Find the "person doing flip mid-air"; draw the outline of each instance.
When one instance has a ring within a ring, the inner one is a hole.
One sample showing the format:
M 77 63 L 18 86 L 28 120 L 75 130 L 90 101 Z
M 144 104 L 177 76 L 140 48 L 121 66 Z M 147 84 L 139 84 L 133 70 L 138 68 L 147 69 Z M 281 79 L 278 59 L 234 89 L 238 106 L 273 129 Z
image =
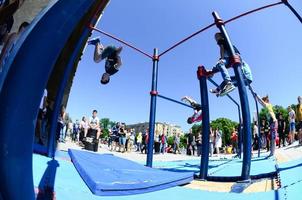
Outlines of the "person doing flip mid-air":
M 181 100 L 186 103 L 192 106 L 194 110 L 194 114 L 190 117 L 187 119 L 187 123 L 190 124 L 194 123 L 199 122 L 202 120 L 202 114 L 201 105 L 196 102 L 195 100 L 190 97 L 186 96 L 184 96 Z
M 100 38 L 94 38 L 88 41 L 88 45 L 94 45 L 95 47 L 94 56 L 94 60 L 97 64 L 98 63 L 104 59 L 106 59 L 105 62 L 105 72 L 102 76 L 101 81 L 102 84 L 107 84 L 110 80 L 110 76 L 118 72 L 122 64 L 121 58 L 120 58 L 119 54 L 120 54 L 122 50 L 122 46 L 119 47 L 111 46 L 104 47 L 100 42 Z

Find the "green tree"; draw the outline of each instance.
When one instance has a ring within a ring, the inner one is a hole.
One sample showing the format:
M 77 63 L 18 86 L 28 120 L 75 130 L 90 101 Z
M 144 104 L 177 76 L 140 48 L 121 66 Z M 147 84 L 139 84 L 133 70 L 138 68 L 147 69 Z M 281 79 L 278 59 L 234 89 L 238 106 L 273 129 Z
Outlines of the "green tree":
M 103 118 L 101 119 L 100 120 L 100 124 L 102 129 L 108 129 L 109 123 L 110 123 L 110 119 L 108 118 Z
M 101 137 L 102 138 L 106 139 L 109 138 L 109 129 L 113 127 L 116 123 L 112 121 L 111 122 L 109 118 L 103 118 L 101 119 L 100 120 L 100 127 L 102 128 L 102 132 Z
M 230 138 L 233 128 L 237 128 L 238 127 L 238 123 L 226 118 L 219 118 L 217 119 L 212 121 L 211 124 L 210 124 L 213 129 L 217 129 L 217 128 L 222 131 L 222 142 L 223 146 L 231 144 L 230 143 Z
M 180 143 L 179 147 L 182 148 L 182 147 L 186 148 L 187 146 L 187 137 L 185 135 L 181 135 L 180 138 Z
M 173 148 L 174 140 L 174 136 L 169 136 L 167 139 L 168 146 L 169 145 L 171 145 Z

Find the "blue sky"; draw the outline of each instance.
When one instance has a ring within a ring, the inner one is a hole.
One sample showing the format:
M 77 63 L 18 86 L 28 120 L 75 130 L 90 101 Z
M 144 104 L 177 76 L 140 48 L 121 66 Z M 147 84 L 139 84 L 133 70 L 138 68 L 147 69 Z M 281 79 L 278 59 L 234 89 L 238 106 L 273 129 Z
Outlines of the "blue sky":
M 250 65 L 254 78 L 253 86 L 260 95 L 269 94 L 272 103 L 284 106 L 297 102 L 297 96 L 302 95 L 301 84 L 302 66 L 301 62 L 302 28 L 300 23 L 285 5 L 280 5 L 240 19 L 227 25 L 226 28 L 234 45 L 236 45 L 245 61 Z M 213 22 L 212 11 L 217 11 L 222 19 L 227 19 L 251 9 L 275 2 L 276 1 L 260 1 L 248 0 L 242 1 L 232 0 L 224 1 L 220 0 L 204 1 L 189 0 L 185 1 L 164 0 L 143 1 L 139 0 L 123 1 L 112 0 L 106 9 L 97 27 L 105 31 L 113 34 L 152 54 L 154 46 L 158 48 L 160 53 L 178 41 L 205 26 Z M 112 77 L 109 85 L 100 85 L 100 78 L 104 70 L 104 62 L 98 63 L 93 63 L 93 46 L 88 46 L 85 51 L 76 73 L 67 107 L 67 111 L 73 119 L 80 119 L 83 115 L 90 116 L 93 109 L 98 109 L 100 118 L 107 117 L 115 121 L 122 121 L 128 124 L 147 121 L 149 120 L 152 63 L 150 59 L 126 47 L 121 54 L 123 63 L 120 71 Z M 218 29 L 214 27 L 188 41 L 161 58 L 159 65 L 158 91 L 163 95 L 178 99 L 185 95 L 191 96 L 200 101 L 199 84 L 196 75 L 197 66 L 202 64 L 208 68 L 212 67 L 218 59 L 219 51 L 213 36 Z M 184 131 L 188 130 L 190 126 L 186 124 L 186 118 L 192 114 L 191 109 L 158 98 L 157 105 L 156 121 L 162 121 L 181 125 Z M 237 108 L 227 97 L 219 98 L 209 94 L 211 120 L 221 117 L 226 117 L 238 121 Z M 101 40 L 104 45 L 120 45 L 115 41 L 94 31 L 93 36 L 101 36 Z M 291 0 L 290 2 L 302 15 L 302 2 L 298 0 Z M 251 94 L 249 98 L 251 114 L 255 111 Z M 238 89 L 230 94 L 238 101 Z M 213 79 L 217 82 L 221 83 L 221 77 L 218 73 Z M 207 83 L 209 88 L 213 87 L 211 83 Z M 229 69 L 231 75 L 234 71 Z

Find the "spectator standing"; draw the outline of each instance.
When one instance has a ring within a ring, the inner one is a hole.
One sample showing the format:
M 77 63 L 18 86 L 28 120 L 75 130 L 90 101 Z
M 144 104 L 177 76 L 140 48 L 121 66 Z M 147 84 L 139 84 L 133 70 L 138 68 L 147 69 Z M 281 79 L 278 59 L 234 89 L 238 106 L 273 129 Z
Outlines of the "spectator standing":
M 214 149 L 214 145 L 213 144 L 215 139 L 214 136 L 214 132 L 217 130 L 213 129 L 210 129 L 210 133 L 208 134 L 210 134 L 209 141 L 209 147 L 210 157 L 214 156 L 213 155 Z
M 73 124 L 73 128 L 72 141 L 74 142 L 78 142 L 79 140 L 78 136 L 79 136 L 80 129 L 80 125 L 79 120 L 75 120 L 77 121 Z
M 133 129 L 131 129 L 130 133 L 129 142 L 128 151 L 130 151 L 131 152 L 134 146 L 135 140 L 135 133 Z
M 154 148 L 155 154 L 159 154 L 160 152 L 160 144 L 161 146 L 160 139 L 160 135 L 158 130 L 155 131 L 154 140 Z
M 281 146 L 281 142 L 284 148 L 285 145 L 285 133 L 286 123 L 281 113 L 279 113 L 278 118 L 278 127 L 279 143 L 279 149 Z
M 235 128 L 233 128 L 231 135 L 231 143 L 232 147 L 232 151 L 235 155 L 237 153 L 238 143 L 238 134 Z
M 289 136 L 288 134 L 289 140 L 289 144 L 292 144 L 294 142 L 295 128 L 295 121 L 296 115 L 294 110 L 289 106 L 288 105 L 289 125 Z
M 163 132 L 161 136 L 160 137 L 160 151 L 163 155 L 166 151 L 167 143 L 167 138 L 164 132 Z
M 141 151 L 142 139 L 142 132 L 139 132 L 136 138 L 137 144 L 137 150 L 136 151 L 140 152 Z
M 215 143 L 214 147 L 215 145 L 216 154 L 219 155 L 220 150 L 219 150 L 222 146 L 222 131 L 218 129 L 215 131 L 215 136 L 214 134 L 215 139 Z
M 180 154 L 181 153 L 179 148 L 180 142 L 180 134 L 178 133 L 177 132 L 174 136 L 173 141 L 174 145 L 173 143 L 173 153 L 175 154 L 179 153 Z
M 298 103 L 296 109 L 297 109 L 296 111 L 297 127 L 299 142 L 299 144 L 302 144 L 302 97 L 300 96 L 298 96 Z
M 197 134 L 195 141 L 197 149 L 197 156 L 200 156 L 201 154 L 202 140 L 201 132 L 199 131 Z
M 195 153 L 195 138 L 192 132 L 192 129 L 190 129 L 188 134 L 187 137 L 187 155 L 194 155 Z
M 258 145 L 259 147 L 258 142 L 258 128 L 257 121 L 254 121 L 253 130 L 253 142 L 252 146 L 254 150 L 258 149 Z
M 57 137 L 59 141 L 60 142 L 65 143 L 65 139 L 66 135 L 68 122 L 67 119 L 67 115 L 65 109 L 64 105 L 63 107 L 62 105 L 61 110 L 58 118 L 57 133 Z

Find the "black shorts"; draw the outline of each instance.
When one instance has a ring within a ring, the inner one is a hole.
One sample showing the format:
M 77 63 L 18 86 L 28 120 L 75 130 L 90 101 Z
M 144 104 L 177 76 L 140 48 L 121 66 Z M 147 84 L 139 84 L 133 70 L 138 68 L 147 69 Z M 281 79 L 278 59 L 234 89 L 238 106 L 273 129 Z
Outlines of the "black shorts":
M 300 122 L 297 122 L 297 128 L 296 126 L 298 132 L 300 128 L 301 130 L 302 128 L 302 121 L 298 121 Z

